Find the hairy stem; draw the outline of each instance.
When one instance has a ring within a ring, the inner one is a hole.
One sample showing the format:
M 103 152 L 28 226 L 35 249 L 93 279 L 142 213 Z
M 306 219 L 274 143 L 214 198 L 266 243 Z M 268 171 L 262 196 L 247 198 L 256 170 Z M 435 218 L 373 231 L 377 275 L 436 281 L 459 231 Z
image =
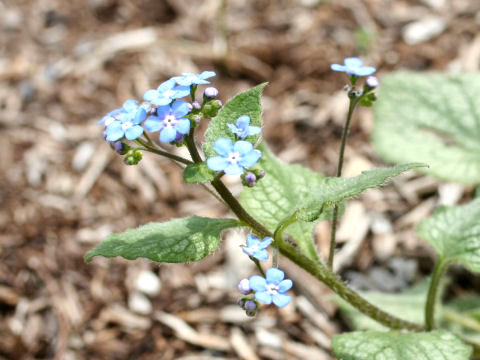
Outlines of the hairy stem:
M 435 326 L 434 314 L 436 301 L 437 297 L 437 293 L 441 278 L 447 268 L 448 262 L 442 258 L 438 258 L 431 278 L 429 290 L 427 295 L 427 299 L 425 307 L 425 326 L 427 331 L 431 331 Z
M 354 110 L 360 98 L 353 98 L 351 97 L 347 116 L 345 125 L 342 133 L 341 144 L 337 166 L 336 177 L 340 177 L 342 173 L 344 157 L 345 148 L 350 126 L 351 121 Z M 331 271 L 333 268 L 333 264 L 335 252 L 336 242 L 336 234 L 338 211 L 338 205 L 335 205 L 333 211 L 332 224 L 330 244 L 328 260 L 328 267 Z

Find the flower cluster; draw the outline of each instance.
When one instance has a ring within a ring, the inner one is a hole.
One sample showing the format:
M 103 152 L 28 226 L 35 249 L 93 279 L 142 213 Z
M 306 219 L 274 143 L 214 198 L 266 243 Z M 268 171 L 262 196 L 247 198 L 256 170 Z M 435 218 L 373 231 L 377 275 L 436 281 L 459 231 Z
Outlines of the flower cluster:
M 293 282 L 289 279 L 284 279 L 285 275 L 283 271 L 274 267 L 267 270 L 265 278 L 256 274 L 248 279 L 242 279 L 238 285 L 239 291 L 244 295 L 249 295 L 252 291 L 255 292 L 254 298 L 244 297 L 239 300 L 239 305 L 246 310 L 247 315 L 251 316 L 255 315 L 258 307 L 257 301 L 267 304 L 272 303 L 278 307 L 284 307 L 290 303 L 291 299 L 286 292 L 293 286 Z M 243 252 L 252 258 L 261 261 L 268 261 L 268 253 L 266 249 L 274 240 L 270 237 L 266 237 L 262 240 L 252 234 L 247 234 L 247 245 L 242 248 Z
M 175 76 L 164 82 L 155 89 L 147 90 L 144 94 L 142 104 L 133 99 L 127 100 L 121 108 L 113 110 L 104 116 L 98 123 L 105 125 L 104 137 L 118 153 L 124 155 L 131 148 L 124 142 L 128 140 L 144 145 L 144 141 L 150 142 L 146 132 L 159 132 L 159 142 L 181 144 L 191 128 L 196 126 L 201 119 L 215 117 L 222 103 L 214 98 L 218 95 L 218 90 L 212 87 L 205 88 L 202 104 L 195 100 L 195 92 L 198 86 L 211 83 L 207 80 L 216 75 L 214 71 L 205 71 L 200 74 L 183 73 L 182 76 Z M 137 148 L 135 157 L 129 156 L 129 160 L 124 161 L 129 164 L 136 164 L 141 158 Z M 192 99 L 192 104 L 180 99 L 190 95 Z

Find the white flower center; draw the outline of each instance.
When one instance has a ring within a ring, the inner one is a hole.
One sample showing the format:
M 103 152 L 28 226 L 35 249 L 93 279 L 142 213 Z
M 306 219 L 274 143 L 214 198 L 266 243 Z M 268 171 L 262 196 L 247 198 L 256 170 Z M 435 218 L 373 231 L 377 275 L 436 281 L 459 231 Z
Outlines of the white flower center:
M 231 164 L 238 164 L 240 162 L 241 158 L 240 154 L 236 152 L 232 152 L 228 154 L 227 161 Z
M 170 98 L 175 94 L 175 91 L 173 90 L 167 90 L 163 92 L 162 95 L 163 97 Z
M 165 127 L 173 127 L 176 125 L 177 121 L 176 117 L 172 114 L 169 114 L 165 116 L 163 120 L 163 123 Z
M 196 80 L 196 77 L 194 76 L 188 76 L 184 79 L 189 82 L 194 82 L 192 81 Z
M 279 286 L 272 283 L 266 285 L 266 290 L 269 294 L 273 296 L 274 295 L 278 294 Z
M 253 254 L 259 251 L 259 247 L 256 245 L 252 245 L 254 246 L 246 247 L 245 249 L 250 256 L 253 256 Z
M 133 123 L 129 121 L 125 121 L 127 122 L 122 123 L 122 129 L 125 131 L 133 126 Z

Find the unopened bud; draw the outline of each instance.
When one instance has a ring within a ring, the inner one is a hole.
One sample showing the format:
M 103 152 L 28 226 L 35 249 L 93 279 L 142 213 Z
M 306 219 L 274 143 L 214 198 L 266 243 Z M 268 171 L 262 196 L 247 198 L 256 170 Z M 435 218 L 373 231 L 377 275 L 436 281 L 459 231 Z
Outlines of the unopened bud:
M 214 87 L 207 87 L 204 91 L 204 97 L 208 99 L 213 99 L 218 96 L 219 90 Z
M 257 179 L 255 174 L 251 172 L 249 172 L 245 175 L 244 179 L 246 183 L 249 187 L 253 187 L 255 184 Z
M 178 132 L 174 141 L 175 142 L 180 143 L 178 142 L 182 142 L 184 138 L 184 134 L 179 133 Z
M 196 110 L 200 110 L 201 108 L 201 104 L 197 101 L 195 101 L 191 104 L 192 108 L 192 109 Z
M 112 143 L 111 143 L 113 148 L 118 154 L 123 155 L 127 153 L 129 149 L 127 145 L 121 141 L 117 141 Z
M 256 174 L 257 180 L 260 179 L 262 179 L 265 175 L 266 174 L 265 170 L 261 169 L 261 170 L 256 171 Z
M 249 284 L 249 280 L 245 278 L 240 281 L 238 285 L 238 289 L 242 294 L 246 295 L 250 293 L 251 291 L 250 285 Z
M 239 298 L 241 299 L 238 299 L 237 304 L 243 309 L 245 305 L 245 300 L 243 298 Z
M 376 88 L 379 84 L 379 81 L 377 77 L 373 76 L 368 76 L 366 79 L 365 83 L 368 88 L 372 89 Z
M 244 305 L 245 310 L 248 311 L 255 311 L 257 309 L 257 305 L 255 301 L 251 300 L 247 300 Z

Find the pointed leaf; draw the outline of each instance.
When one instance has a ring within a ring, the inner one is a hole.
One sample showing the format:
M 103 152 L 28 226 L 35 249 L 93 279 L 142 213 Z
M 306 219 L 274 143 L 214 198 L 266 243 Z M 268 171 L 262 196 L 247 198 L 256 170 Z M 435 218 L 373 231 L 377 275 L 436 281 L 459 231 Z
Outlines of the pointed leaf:
M 229 219 L 213 219 L 194 216 L 189 218 L 175 219 L 161 223 L 150 223 L 135 229 L 131 229 L 119 234 L 113 234 L 85 255 L 85 261 L 90 262 L 94 256 L 114 257 L 119 256 L 131 260 L 141 257 L 147 258 L 153 261 L 175 263 L 199 260 L 216 250 L 220 242 L 220 235 L 223 230 L 241 225 L 235 220 Z
M 327 178 L 317 187 L 305 196 L 298 206 L 297 215 L 298 218 L 305 221 L 311 221 L 316 220 L 321 213 L 328 207 L 353 197 L 370 188 L 378 187 L 385 183 L 389 179 L 399 175 L 405 171 L 425 166 L 424 164 L 416 163 L 409 163 L 395 166 L 391 168 L 377 169 L 363 172 L 358 176 L 350 178 Z
M 266 173 L 265 177 L 257 182 L 256 186 L 252 188 L 244 188 L 240 197 L 240 202 L 250 214 L 272 231 L 276 229 L 280 222 L 293 213 L 299 198 L 306 193 L 312 188 L 319 186 L 324 178 L 323 176 L 297 164 L 287 164 L 276 158 L 264 144 L 259 147 L 263 155 L 259 165 Z M 289 226 L 286 232 L 293 237 L 306 255 L 312 258 L 317 258 L 315 247 L 312 238 L 312 234 L 316 223 L 308 223 L 300 221 Z
M 427 360 L 469 360 L 472 352 L 472 348 L 464 343 L 456 336 L 446 331 L 440 330 L 427 333 L 405 333 L 393 331 L 389 332 L 370 331 L 368 332 L 355 332 L 334 336 L 332 343 L 333 352 L 338 359 L 347 360 L 412 360 L 416 359 Z
M 445 179 L 465 184 L 480 184 L 480 104 L 478 100 L 480 91 L 480 73 L 464 74 L 416 73 L 400 72 L 383 77 L 377 103 L 374 108 L 375 116 L 375 126 L 372 136 L 375 149 L 387 162 L 406 162 L 417 161 L 429 164 L 429 168 L 422 169 L 423 172 Z
M 431 217 L 422 221 L 418 228 L 418 235 L 424 240 L 429 242 L 434 248 L 438 255 L 446 261 L 453 261 L 461 263 L 473 272 L 480 272 L 480 197 L 467 204 L 454 207 L 442 207 Z
M 226 103 L 221 109 L 216 117 L 212 119 L 205 134 L 206 142 L 203 147 L 204 152 L 207 158 L 218 155 L 213 149 L 213 145 L 216 140 L 221 137 L 230 138 L 233 142 L 235 139 L 234 135 L 229 129 L 227 125 L 229 123 L 236 124 L 236 120 L 243 115 L 248 115 L 251 121 L 249 125 L 261 127 L 262 125 L 261 116 L 262 112 L 261 103 L 261 94 L 267 83 L 263 83 L 249 90 L 239 94 Z M 255 135 L 247 138 L 248 141 L 255 143 L 260 135 Z

